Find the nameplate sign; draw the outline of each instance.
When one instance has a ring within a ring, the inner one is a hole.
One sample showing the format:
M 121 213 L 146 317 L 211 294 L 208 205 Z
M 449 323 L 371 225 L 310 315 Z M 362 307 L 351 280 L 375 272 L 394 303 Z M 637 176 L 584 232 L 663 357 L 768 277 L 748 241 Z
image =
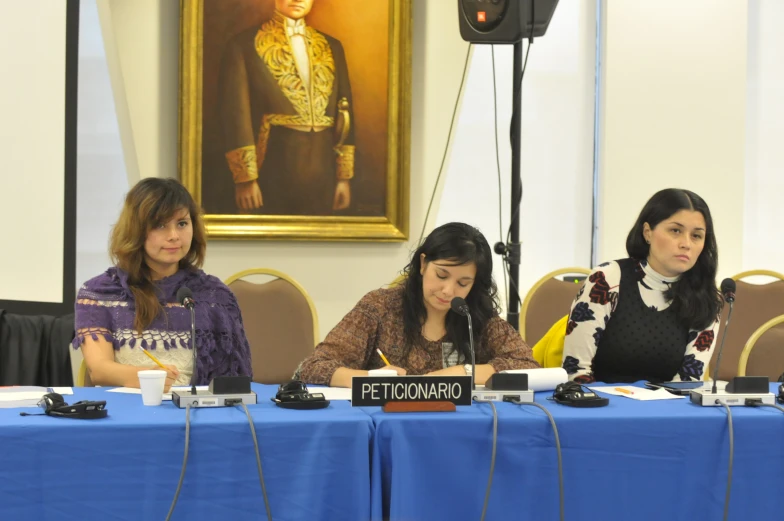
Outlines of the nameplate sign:
M 354 376 L 352 380 L 352 406 L 382 406 L 391 401 L 398 402 L 419 402 L 446 401 L 458 405 L 471 405 L 472 401 L 471 384 L 471 376 Z

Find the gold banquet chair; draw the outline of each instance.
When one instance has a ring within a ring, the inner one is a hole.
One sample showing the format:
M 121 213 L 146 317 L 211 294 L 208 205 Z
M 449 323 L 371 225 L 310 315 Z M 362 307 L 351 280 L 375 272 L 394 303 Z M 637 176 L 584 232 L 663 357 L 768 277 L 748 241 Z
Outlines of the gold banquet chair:
M 775 317 L 784 314 L 784 274 L 768 270 L 753 270 L 739 273 L 731 278 L 736 281 L 736 299 L 731 322 L 724 345 L 721 367 L 719 369 L 718 379 L 728 381 L 737 375 L 742 351 L 753 334 L 762 326 Z M 715 346 L 709 367 L 711 376 L 715 364 L 719 346 L 725 329 L 729 306 L 725 304 L 721 317 L 721 321 Z M 747 279 L 751 277 L 765 277 L 775 279 L 767 283 L 754 283 L 741 279 Z
M 81 387 L 95 387 L 91 380 L 89 372 L 87 369 L 86 362 L 82 358 L 77 376 L 76 386 Z
M 784 314 L 768 321 L 755 331 L 746 343 L 740 355 L 737 372 L 738 376 L 752 375 L 757 376 L 767 376 L 770 381 L 776 381 L 784 372 Z
M 570 267 L 556 270 L 545 275 L 534 284 L 527 294 L 522 304 L 520 316 L 520 334 L 529 346 L 533 346 L 542 338 L 555 323 L 569 313 L 570 307 L 581 286 L 574 281 L 557 279 L 556 277 L 563 275 L 581 275 L 586 276 L 591 273 L 588 268 Z
M 314 303 L 304 288 L 290 276 L 274 269 L 256 268 L 242 271 L 231 276 L 225 282 L 236 296 L 242 315 L 246 335 L 250 345 L 254 382 L 266 384 L 278 384 L 289 381 L 301 361 L 312 353 L 319 338 L 317 313 Z M 263 276 L 274 279 L 266 282 L 255 283 L 244 279 L 251 277 Z

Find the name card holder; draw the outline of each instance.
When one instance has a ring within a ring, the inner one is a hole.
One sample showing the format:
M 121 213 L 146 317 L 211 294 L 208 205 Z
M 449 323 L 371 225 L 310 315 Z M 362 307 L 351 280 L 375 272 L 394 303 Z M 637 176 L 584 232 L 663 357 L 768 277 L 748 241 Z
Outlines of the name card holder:
M 383 407 L 383 411 L 388 413 L 407 412 L 456 412 L 456 406 L 452 402 L 444 401 L 403 402 L 401 401 L 389 401 Z
M 387 412 L 455 411 L 455 405 L 472 405 L 471 376 L 399 376 L 357 376 L 352 378 L 352 406 L 381 406 Z

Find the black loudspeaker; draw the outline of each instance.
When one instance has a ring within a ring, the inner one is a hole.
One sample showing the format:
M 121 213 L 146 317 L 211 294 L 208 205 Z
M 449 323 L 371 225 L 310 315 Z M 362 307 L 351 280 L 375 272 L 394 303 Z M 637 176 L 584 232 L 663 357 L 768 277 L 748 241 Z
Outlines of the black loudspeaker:
M 510 44 L 518 42 L 525 38 L 542 37 L 545 33 L 559 0 L 458 0 L 460 36 L 466 41 L 474 43 L 495 44 Z

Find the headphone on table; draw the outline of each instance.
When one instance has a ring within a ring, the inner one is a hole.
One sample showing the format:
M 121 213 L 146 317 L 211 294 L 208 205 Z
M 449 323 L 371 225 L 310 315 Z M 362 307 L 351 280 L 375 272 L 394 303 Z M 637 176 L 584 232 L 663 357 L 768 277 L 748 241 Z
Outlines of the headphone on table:
M 586 391 L 581 384 L 573 381 L 570 381 L 557 385 L 553 393 L 553 398 L 557 403 L 576 407 L 599 407 L 609 405 L 609 399 L 599 396 L 590 390 Z
M 49 393 L 44 395 L 38 403 L 38 406 L 44 410 L 43 414 L 56 417 L 62 417 L 80 419 L 98 419 L 107 417 L 108 411 L 105 407 L 106 401 L 80 401 L 71 405 L 67 404 L 59 393 Z M 20 411 L 21 416 L 37 415 Z
M 287 383 L 281 384 L 275 397 L 270 399 L 279 407 L 293 409 L 318 409 L 327 407 L 330 401 L 325 399 L 324 394 L 320 393 L 310 393 L 304 383 L 299 380 L 293 380 Z

